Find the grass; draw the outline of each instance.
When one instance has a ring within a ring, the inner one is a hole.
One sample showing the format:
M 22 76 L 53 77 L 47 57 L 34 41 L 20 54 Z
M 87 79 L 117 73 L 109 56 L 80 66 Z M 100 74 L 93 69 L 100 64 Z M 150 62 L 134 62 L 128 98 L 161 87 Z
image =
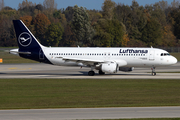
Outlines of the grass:
M 180 106 L 180 80 L 119 80 L 113 80 L 91 79 L 90 80 L 84 79 L 0 79 L 0 109 L 22 109 L 35 108 L 33 109 L 40 108 L 75 108 L 98 107 L 130 107 L 153 106 Z

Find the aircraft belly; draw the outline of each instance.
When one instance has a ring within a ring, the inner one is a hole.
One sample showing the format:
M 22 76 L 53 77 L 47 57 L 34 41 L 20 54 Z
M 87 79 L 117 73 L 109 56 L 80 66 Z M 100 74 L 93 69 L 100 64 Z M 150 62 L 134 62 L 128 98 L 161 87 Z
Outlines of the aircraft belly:
M 65 66 L 76 66 L 79 65 L 75 62 L 70 61 L 62 60 L 62 58 L 57 58 L 59 59 L 52 59 L 51 61 L 54 65 Z

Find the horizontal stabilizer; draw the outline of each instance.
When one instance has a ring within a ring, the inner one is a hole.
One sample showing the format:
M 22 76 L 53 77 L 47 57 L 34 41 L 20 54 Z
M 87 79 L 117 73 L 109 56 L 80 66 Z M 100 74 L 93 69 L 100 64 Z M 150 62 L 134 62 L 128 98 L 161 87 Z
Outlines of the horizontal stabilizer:
M 10 50 L 10 53 L 15 55 L 22 54 L 31 54 L 31 52 L 27 52 L 19 51 L 19 49 L 14 49 Z

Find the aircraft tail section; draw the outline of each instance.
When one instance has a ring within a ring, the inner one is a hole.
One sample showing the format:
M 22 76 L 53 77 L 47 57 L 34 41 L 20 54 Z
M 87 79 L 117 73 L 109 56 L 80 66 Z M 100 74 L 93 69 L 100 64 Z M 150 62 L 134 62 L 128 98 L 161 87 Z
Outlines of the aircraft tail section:
M 41 48 L 41 45 L 34 36 L 25 25 L 21 20 L 13 20 L 13 22 L 16 34 L 18 44 L 19 48 L 20 51 L 24 51 L 24 50 L 26 51 L 32 49 L 36 49 Z
M 44 54 L 43 48 L 45 48 L 45 47 L 41 45 L 35 37 L 26 26 L 21 20 L 13 20 L 14 27 L 16 34 L 17 41 L 19 48 L 17 52 L 19 55 L 21 57 L 34 60 L 47 63 L 50 63 L 47 59 Z

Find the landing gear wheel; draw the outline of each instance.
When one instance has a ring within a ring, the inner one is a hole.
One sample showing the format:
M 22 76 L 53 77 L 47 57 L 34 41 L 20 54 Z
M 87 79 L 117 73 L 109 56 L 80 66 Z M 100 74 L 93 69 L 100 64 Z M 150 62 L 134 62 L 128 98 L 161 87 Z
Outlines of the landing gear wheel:
M 99 70 L 99 75 L 104 75 L 106 73 L 101 70 Z
M 95 74 L 95 72 L 93 71 L 89 71 L 88 74 L 90 76 L 94 76 Z
M 156 76 L 156 72 L 152 72 L 152 76 Z

